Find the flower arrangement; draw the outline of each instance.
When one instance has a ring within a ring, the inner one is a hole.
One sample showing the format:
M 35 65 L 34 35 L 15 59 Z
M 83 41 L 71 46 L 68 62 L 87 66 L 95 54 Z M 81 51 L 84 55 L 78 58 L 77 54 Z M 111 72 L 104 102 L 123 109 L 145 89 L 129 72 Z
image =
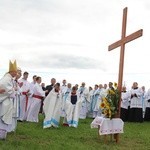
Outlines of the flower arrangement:
M 111 119 L 117 114 L 118 110 L 119 99 L 120 95 L 119 97 L 119 92 L 117 87 L 117 83 L 114 83 L 114 88 L 108 90 L 108 93 L 106 97 L 102 97 L 102 101 L 100 105 L 100 107 L 102 111 L 102 112 L 106 118 L 110 118 Z

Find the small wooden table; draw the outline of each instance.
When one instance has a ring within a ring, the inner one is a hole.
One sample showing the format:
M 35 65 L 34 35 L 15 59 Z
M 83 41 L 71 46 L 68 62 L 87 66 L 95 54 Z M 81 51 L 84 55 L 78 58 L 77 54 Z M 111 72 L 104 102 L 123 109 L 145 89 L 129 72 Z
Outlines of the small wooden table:
M 104 140 L 106 144 L 107 140 L 107 135 L 111 135 L 110 136 L 111 141 L 114 134 L 114 137 L 116 141 L 117 142 L 118 142 L 116 138 L 115 138 L 116 136 L 116 134 L 121 133 L 123 133 L 124 122 L 119 118 L 114 118 L 112 119 L 100 117 L 96 117 L 92 122 L 91 124 L 91 128 L 98 128 L 98 137 L 100 137 L 100 135 L 104 135 Z

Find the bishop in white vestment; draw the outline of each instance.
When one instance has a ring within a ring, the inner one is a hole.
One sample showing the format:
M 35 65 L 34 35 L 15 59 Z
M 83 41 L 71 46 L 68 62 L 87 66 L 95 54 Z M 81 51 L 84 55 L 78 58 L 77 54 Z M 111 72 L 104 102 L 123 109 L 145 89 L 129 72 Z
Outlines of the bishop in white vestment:
M 4 133 L 11 132 L 13 121 L 13 116 L 15 111 L 16 111 L 13 104 L 13 100 L 15 97 L 15 91 L 13 78 L 17 75 L 17 69 L 16 60 L 13 64 L 10 60 L 9 67 L 9 72 L 4 75 L 0 81 L 0 85 L 1 89 L 3 89 L 6 91 L 0 94 L 0 132 L 1 132 L 0 135 L 2 135 L 1 133 Z M 0 139 L 7 138 L 5 137 L 4 137 L 0 136 Z

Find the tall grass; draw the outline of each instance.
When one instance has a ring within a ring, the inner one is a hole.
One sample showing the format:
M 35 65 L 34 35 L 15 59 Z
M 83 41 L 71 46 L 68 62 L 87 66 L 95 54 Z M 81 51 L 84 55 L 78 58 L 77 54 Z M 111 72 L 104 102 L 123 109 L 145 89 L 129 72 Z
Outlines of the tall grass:
M 150 150 L 150 122 L 138 123 L 125 123 L 124 129 L 124 133 L 120 134 L 119 143 L 117 144 L 114 142 L 110 141 L 108 136 L 108 138 L 107 143 L 104 143 L 103 135 L 99 138 L 97 134 L 97 129 L 92 129 L 90 128 L 90 124 L 92 121 L 92 119 L 80 120 L 78 128 L 74 128 L 62 126 L 62 120 L 59 128 L 55 128 L 43 129 L 42 126 L 43 117 L 44 116 L 40 115 L 40 123 L 18 122 L 18 124 L 17 129 L 15 133 L 10 133 L 7 135 L 7 139 L 3 141 L 1 139 L 0 144 L 0 150 L 127 150 L 133 150 L 131 149 L 138 150 Z

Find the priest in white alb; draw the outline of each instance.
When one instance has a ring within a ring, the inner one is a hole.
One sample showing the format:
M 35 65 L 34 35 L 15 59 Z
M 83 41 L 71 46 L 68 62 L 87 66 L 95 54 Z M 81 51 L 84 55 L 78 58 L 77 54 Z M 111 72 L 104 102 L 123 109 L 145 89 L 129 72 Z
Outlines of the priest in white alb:
M 47 91 L 43 91 L 41 84 L 40 86 L 41 81 L 41 77 L 36 77 L 36 82 L 33 89 L 32 100 L 32 101 L 28 109 L 27 120 L 27 121 L 32 122 L 37 122 L 39 121 L 38 116 L 41 105 L 42 99 L 43 98 L 45 97 L 45 92 Z
M 65 110 L 66 116 L 65 115 L 64 120 L 66 120 L 66 122 L 68 125 L 68 126 L 77 128 L 79 121 L 79 117 L 80 113 L 81 105 L 82 104 L 81 99 L 79 95 L 76 91 L 76 87 L 74 86 L 72 89 L 71 93 L 69 95 L 66 100 Z
M 15 111 L 14 112 L 13 117 L 13 121 L 11 129 L 13 131 L 15 131 L 17 127 L 17 121 L 20 116 L 20 100 L 21 90 L 20 85 L 18 81 L 19 77 L 20 78 L 22 74 L 22 72 L 20 68 L 17 68 L 17 74 L 13 81 L 15 82 L 13 83 L 15 90 L 16 88 L 15 92 L 15 96 L 13 100 L 13 106 Z
M 21 83 L 21 91 L 22 91 L 20 99 L 20 116 L 19 120 L 22 121 L 26 120 L 27 114 L 27 110 L 28 106 L 29 102 L 28 104 L 30 93 L 30 84 L 27 79 L 28 79 L 28 75 L 29 73 L 28 72 L 24 72 L 23 74 L 23 78 L 20 80 L 19 81 L 20 85 Z
M 43 124 L 43 128 L 48 128 L 53 126 L 54 127 L 58 127 L 59 125 L 61 113 L 62 99 L 59 97 L 61 97 L 59 92 L 60 90 L 60 85 L 61 84 L 57 83 L 54 86 L 54 87 L 46 97 L 44 101 L 43 110 L 43 111 L 45 115 L 44 121 Z
M 129 121 L 132 122 L 143 122 L 143 114 L 142 101 L 142 97 L 141 99 L 142 95 L 142 91 L 141 88 L 138 87 L 138 83 L 136 82 L 134 82 L 132 88 L 130 92 L 131 96 L 130 98 L 131 100 L 129 114 Z
M 80 96 L 82 100 L 82 105 L 80 111 L 80 119 L 86 119 L 87 114 L 88 110 L 87 107 L 87 103 L 89 95 L 89 91 L 88 88 L 85 87 L 85 83 L 83 81 L 82 84 L 78 91 Z
M 144 121 L 150 121 L 150 90 L 149 88 L 147 92 L 146 92 L 145 105 L 146 109 L 145 110 Z
M 124 122 L 128 121 L 129 113 L 129 103 L 131 95 L 130 94 L 127 90 L 126 92 L 126 87 L 124 86 L 122 87 L 121 98 L 121 106 L 120 117 Z

